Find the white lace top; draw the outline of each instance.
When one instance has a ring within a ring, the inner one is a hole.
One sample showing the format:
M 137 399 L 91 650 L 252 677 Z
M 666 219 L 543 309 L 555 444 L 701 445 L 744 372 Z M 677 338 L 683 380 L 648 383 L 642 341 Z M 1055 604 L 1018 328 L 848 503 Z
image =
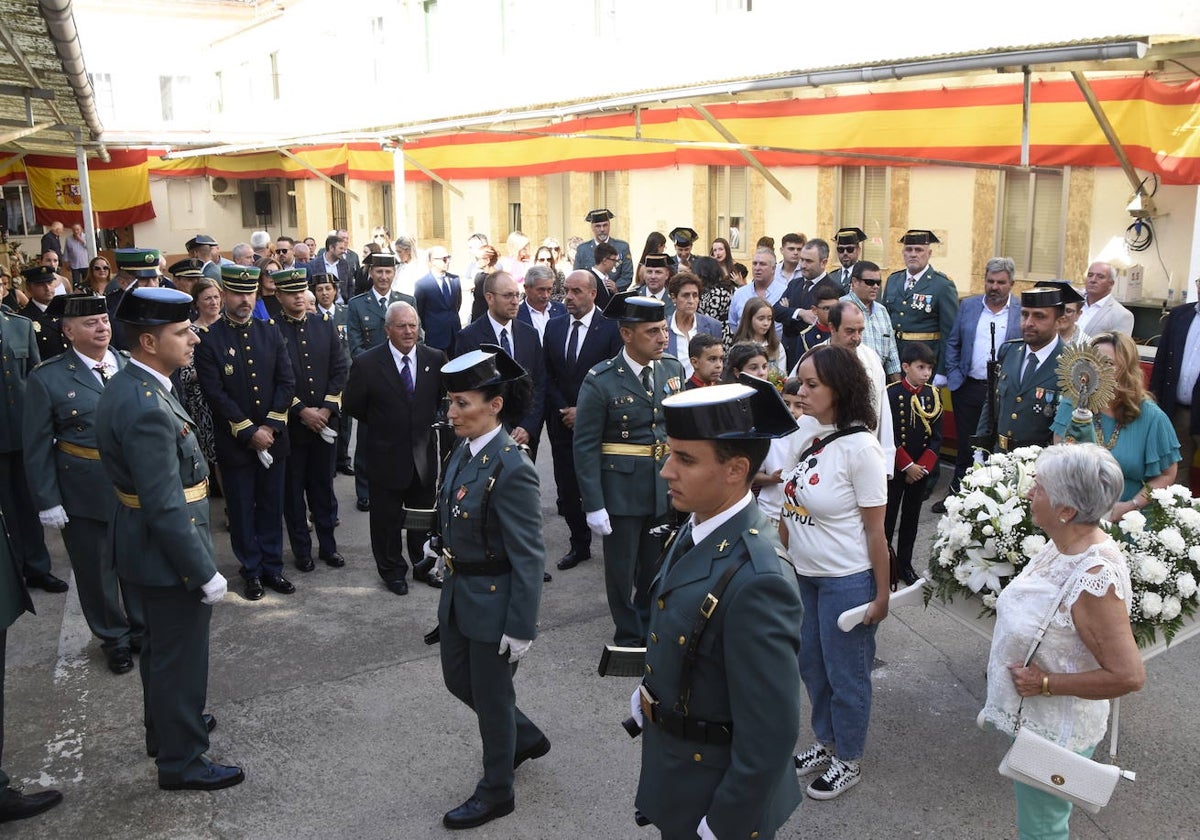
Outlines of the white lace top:
M 1071 609 L 1082 592 L 1101 598 L 1111 587 L 1129 610 L 1131 599 L 1130 572 L 1116 543 L 1109 539 L 1078 554 L 1062 555 L 1050 541 L 1004 589 L 996 602 L 997 617 L 988 666 L 988 694 L 981 718 L 1003 732 L 1014 734 L 1020 698 L 1013 684 L 1008 665 L 1022 665 L 1036 631 L 1065 582 L 1081 564 L 1084 569 L 1056 611 L 1032 662 L 1048 673 L 1077 673 L 1097 669 L 1098 663 L 1075 630 Z M 1021 713 L 1024 723 L 1034 732 L 1075 752 L 1098 744 L 1106 730 L 1110 702 L 1058 695 L 1026 697 Z

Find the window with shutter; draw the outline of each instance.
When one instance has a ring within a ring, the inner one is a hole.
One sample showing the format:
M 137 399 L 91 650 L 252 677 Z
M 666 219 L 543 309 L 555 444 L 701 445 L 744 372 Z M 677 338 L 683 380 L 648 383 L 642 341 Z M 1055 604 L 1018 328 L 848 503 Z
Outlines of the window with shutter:
M 863 243 L 862 258 L 882 266 L 886 264 L 887 252 L 888 211 L 891 200 L 887 167 L 840 167 L 838 173 L 838 227 L 860 227 L 869 238 Z
M 709 172 L 710 230 L 714 231 L 714 236 L 728 239 L 734 256 L 746 256 L 757 240 L 747 229 L 749 210 L 749 170 L 745 167 L 711 166 Z
M 1062 264 L 1064 220 L 1063 216 L 1065 179 L 1062 173 L 1006 173 L 1001 174 L 999 203 L 997 214 L 998 253 L 1015 261 L 1019 277 L 1023 279 L 1053 279 L 1061 276 Z

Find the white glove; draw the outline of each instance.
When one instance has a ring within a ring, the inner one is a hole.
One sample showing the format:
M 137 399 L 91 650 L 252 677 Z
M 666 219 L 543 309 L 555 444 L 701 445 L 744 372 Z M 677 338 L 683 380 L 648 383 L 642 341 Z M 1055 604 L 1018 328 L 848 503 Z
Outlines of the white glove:
M 933 387 L 939 388 L 944 387 L 948 384 L 948 379 L 946 375 L 942 374 L 938 374 L 933 377 L 932 383 Z
M 227 592 L 227 580 L 221 573 L 217 572 L 209 581 L 202 585 L 201 589 L 205 593 L 201 603 L 212 605 L 223 599 Z
M 70 521 L 65 510 L 60 504 L 50 509 L 41 511 L 38 515 L 40 522 L 43 526 L 60 530 Z
M 706 817 L 703 817 L 696 830 L 697 836 L 703 840 L 718 840 L 716 836 L 708 826 Z
M 645 725 L 643 712 L 640 700 L 641 686 L 640 681 L 638 685 L 634 690 L 630 697 L 630 705 L 631 717 L 636 721 L 638 725 L 644 729 Z
M 325 425 L 320 432 L 320 436 L 325 442 L 330 444 L 334 443 L 338 435 L 336 431 Z
M 527 653 L 532 644 L 532 640 L 525 640 L 512 638 L 505 634 L 501 639 L 498 651 L 499 655 L 509 654 L 509 659 L 510 663 L 516 663 Z
M 612 534 L 612 526 L 606 509 L 602 508 L 600 510 L 586 513 L 586 522 L 590 530 L 598 536 L 604 536 Z
M 264 468 L 269 469 L 272 465 L 274 459 L 268 450 L 262 450 L 257 452 L 258 457 Z

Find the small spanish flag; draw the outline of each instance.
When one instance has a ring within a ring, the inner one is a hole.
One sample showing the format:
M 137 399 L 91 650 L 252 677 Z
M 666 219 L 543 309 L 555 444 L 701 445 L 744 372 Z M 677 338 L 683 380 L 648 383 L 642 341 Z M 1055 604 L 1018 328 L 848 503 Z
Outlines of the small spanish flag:
M 147 154 L 144 150 L 110 150 L 110 163 L 88 159 L 88 171 L 96 225 L 101 228 L 113 228 L 148 221 L 155 218 L 150 192 Z M 82 191 L 74 157 L 27 155 L 22 162 L 31 194 L 37 222 L 46 225 L 58 220 L 67 225 L 82 221 Z

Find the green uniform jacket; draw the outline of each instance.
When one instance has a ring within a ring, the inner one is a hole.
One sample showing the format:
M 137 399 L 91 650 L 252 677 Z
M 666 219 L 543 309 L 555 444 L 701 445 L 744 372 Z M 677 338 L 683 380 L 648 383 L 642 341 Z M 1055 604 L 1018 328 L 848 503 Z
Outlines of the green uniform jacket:
M 0 309 L 0 366 L 3 376 L 3 406 L 0 410 L 0 452 L 15 452 L 23 449 L 22 436 L 23 408 L 28 376 L 41 359 L 30 319 Z
M 662 404 L 664 398 L 683 389 L 685 377 L 679 361 L 666 353 L 655 363 L 653 396 L 648 395 L 639 378 L 630 370 L 622 352 L 613 358 L 599 363 L 589 370 L 579 390 L 573 441 L 574 456 L 583 510 L 589 512 L 605 509 L 610 516 L 663 517 L 668 511 L 666 483 L 659 473 L 664 459 L 641 455 L 602 454 L 602 443 L 645 445 L 666 443 L 666 432 Z
M 717 838 L 771 838 L 799 804 L 801 797 L 791 756 L 800 726 L 799 630 L 803 611 L 794 569 L 782 555 L 775 532 L 753 501 L 660 573 L 654 582 L 644 684 L 670 710 L 679 696 L 684 653 L 706 595 L 730 566 L 748 560 L 730 581 L 702 635 L 692 676 L 687 716 L 695 720 L 732 724 L 732 744 L 705 744 L 673 736 L 647 720 L 643 736 L 641 771 L 636 806 L 667 837 L 691 837 L 703 816 Z
M 513 571 L 496 575 L 456 575 L 451 564 L 447 564 L 438 609 L 439 624 L 448 624 L 452 607 L 455 624 L 463 635 L 474 641 L 498 643 L 502 635 L 525 640 L 535 640 L 545 561 L 545 554 L 538 474 L 526 454 L 503 429 L 474 457 L 463 463 L 469 452 L 464 441 L 451 456 L 445 482 L 437 504 L 444 547 L 454 555 L 453 565 L 508 560 Z M 487 483 L 500 471 L 488 495 L 487 550 L 493 557 L 485 557 L 483 502 Z
M 351 358 L 356 358 L 364 351 L 383 343 L 387 340 L 385 325 L 386 311 L 377 304 L 377 297 L 373 289 L 352 298 L 347 305 L 346 330 Z M 396 291 L 391 291 L 388 297 L 388 305 L 400 301 L 406 302 L 415 307 L 415 297 Z
M 1000 370 L 997 385 L 996 434 L 1010 438 L 1009 449 L 1026 445 L 1049 446 L 1054 436 L 1051 429 L 1061 397 L 1058 387 L 1057 367 L 1064 345 L 1056 338 L 1056 346 L 1043 364 L 1039 365 L 1032 381 L 1024 388 L 1020 387 L 1025 360 L 1024 343 L 1021 339 L 1006 341 L 999 349 Z M 992 417 L 989 399 L 984 405 L 976 435 L 984 435 L 991 427 Z
M 95 427 L 102 463 L 115 489 L 138 496 L 140 508 L 118 505 L 111 529 L 119 577 L 141 586 L 181 586 L 190 590 L 200 587 L 216 574 L 215 556 L 209 529 L 209 505 L 207 497 L 188 503 L 183 492 L 207 478 L 208 468 L 197 437 L 197 427 L 179 403 L 150 373 L 131 362 L 109 381 L 97 406 Z
M 909 293 L 904 291 L 908 271 L 900 270 L 889 275 L 880 301 L 890 313 L 894 331 L 908 333 L 941 333 L 938 340 L 919 339 L 928 345 L 937 356 L 936 374 L 945 374 L 945 345 L 953 328 L 959 309 L 959 299 L 956 286 L 948 277 L 929 265 L 927 270 Z M 906 342 L 897 336 L 897 352 L 902 352 Z
M 35 505 L 41 512 L 62 504 L 70 517 L 81 517 L 110 523 L 117 503 L 111 482 L 100 461 L 65 452 L 56 447 L 58 441 L 93 450 L 97 449 L 95 426 L 96 407 L 105 389 L 93 371 L 82 363 L 74 350 L 64 353 L 38 365 L 29 377 L 23 418 L 24 456 L 27 478 Z M 118 371 L 126 365 L 129 354 L 115 351 Z
M 0 629 L 5 629 L 12 625 L 24 612 L 35 613 L 34 607 L 26 587 L 20 566 L 20 562 L 12 548 L 2 514 L 0 514 Z M 0 770 L 0 779 L 4 775 Z

